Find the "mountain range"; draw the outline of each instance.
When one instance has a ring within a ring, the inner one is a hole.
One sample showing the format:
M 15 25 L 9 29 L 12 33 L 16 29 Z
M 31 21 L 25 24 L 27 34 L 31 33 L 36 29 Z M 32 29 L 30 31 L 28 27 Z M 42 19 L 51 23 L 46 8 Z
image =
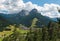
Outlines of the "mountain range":
M 52 19 L 46 16 L 41 15 L 41 13 L 38 13 L 37 9 L 34 9 L 30 11 L 30 12 L 26 10 L 22 10 L 21 12 L 12 14 L 6 14 L 0 13 L 0 24 L 3 24 L 4 26 L 14 24 L 18 24 L 16 25 L 21 24 L 22 24 L 29 27 L 32 23 L 32 20 L 35 18 L 39 19 L 38 20 L 37 25 L 39 26 L 43 25 L 47 26 L 50 21 L 55 21 L 56 18 Z

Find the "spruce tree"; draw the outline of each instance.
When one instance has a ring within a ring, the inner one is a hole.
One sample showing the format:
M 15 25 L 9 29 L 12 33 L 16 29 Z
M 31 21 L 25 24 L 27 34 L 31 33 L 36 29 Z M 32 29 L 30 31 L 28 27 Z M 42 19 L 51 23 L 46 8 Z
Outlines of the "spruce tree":
M 42 41 L 49 41 L 48 31 L 47 27 L 43 27 L 42 30 Z
M 58 37 L 60 40 L 60 19 L 57 18 L 58 22 L 58 27 L 59 25 L 58 30 Z
M 57 39 L 57 34 L 58 28 L 58 24 L 53 22 L 50 22 L 48 28 L 49 36 L 49 40 L 54 41 L 58 40 Z
M 38 20 L 39 19 L 35 18 L 32 20 L 32 23 L 30 27 L 33 28 L 37 27 L 36 26 L 36 24 Z
M 42 41 L 42 33 L 41 28 L 37 28 L 34 32 L 34 41 Z
M 26 36 L 25 40 L 28 41 L 35 41 L 33 39 L 34 35 L 33 31 L 30 29 Z
M 57 41 L 57 29 L 59 27 L 55 24 L 54 23 L 53 29 L 52 40 L 53 41 Z

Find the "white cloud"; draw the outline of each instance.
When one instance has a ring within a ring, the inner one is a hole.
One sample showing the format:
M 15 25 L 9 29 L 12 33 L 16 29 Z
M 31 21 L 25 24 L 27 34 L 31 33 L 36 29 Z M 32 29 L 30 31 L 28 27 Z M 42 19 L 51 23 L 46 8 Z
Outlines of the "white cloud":
M 53 18 L 60 17 L 60 13 L 59 13 L 57 8 L 60 8 L 60 6 L 56 4 L 45 4 L 42 10 L 41 9 L 42 15 L 47 16 L 51 18 Z
M 11 14 L 9 13 L 13 14 L 11 13 L 17 13 L 24 9 L 25 10 L 31 11 L 32 9 L 36 8 L 38 11 L 40 13 L 44 16 L 49 16 L 47 17 L 53 18 L 60 17 L 60 13 L 58 11 L 57 6 L 60 10 L 60 5 L 56 4 L 44 4 L 43 6 L 39 6 L 35 4 L 33 4 L 33 3 L 29 1 L 29 2 L 24 3 L 23 0 L 0 0 L 0 13 L 4 13 Z

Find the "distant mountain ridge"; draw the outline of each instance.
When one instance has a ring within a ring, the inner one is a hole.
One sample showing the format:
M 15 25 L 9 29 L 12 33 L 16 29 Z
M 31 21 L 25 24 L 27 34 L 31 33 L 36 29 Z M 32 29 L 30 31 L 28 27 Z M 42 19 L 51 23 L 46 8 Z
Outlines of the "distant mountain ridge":
M 45 16 L 42 16 L 41 13 L 38 13 L 37 9 L 34 9 L 29 12 L 25 10 L 22 10 L 21 12 L 13 14 L 4 14 L 0 13 L 0 21 L 2 21 L 3 23 L 1 24 L 18 24 L 16 25 L 21 24 L 22 24 L 26 26 L 30 26 L 32 22 L 33 19 L 35 18 L 39 19 L 38 20 L 37 26 L 38 24 L 40 27 L 41 24 L 46 25 L 50 22 L 48 21 L 54 21 L 49 18 Z M 2 20 L 6 20 L 4 22 Z

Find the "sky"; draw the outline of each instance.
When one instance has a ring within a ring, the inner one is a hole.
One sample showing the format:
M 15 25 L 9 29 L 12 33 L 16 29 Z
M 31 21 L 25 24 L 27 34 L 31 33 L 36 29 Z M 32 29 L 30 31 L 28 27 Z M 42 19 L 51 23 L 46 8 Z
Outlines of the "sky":
M 60 13 L 57 11 L 60 10 L 60 0 L 0 0 L 0 13 L 7 14 L 11 14 L 18 13 L 23 10 L 26 10 L 30 12 L 32 9 L 37 9 L 38 13 L 41 13 L 41 15 L 46 16 L 50 18 L 60 18 Z
M 41 6 L 42 6 L 47 3 L 48 4 L 54 3 L 55 4 L 59 4 L 60 6 L 60 0 L 24 0 L 24 2 L 26 2 L 30 1 L 35 4 L 37 4 Z

